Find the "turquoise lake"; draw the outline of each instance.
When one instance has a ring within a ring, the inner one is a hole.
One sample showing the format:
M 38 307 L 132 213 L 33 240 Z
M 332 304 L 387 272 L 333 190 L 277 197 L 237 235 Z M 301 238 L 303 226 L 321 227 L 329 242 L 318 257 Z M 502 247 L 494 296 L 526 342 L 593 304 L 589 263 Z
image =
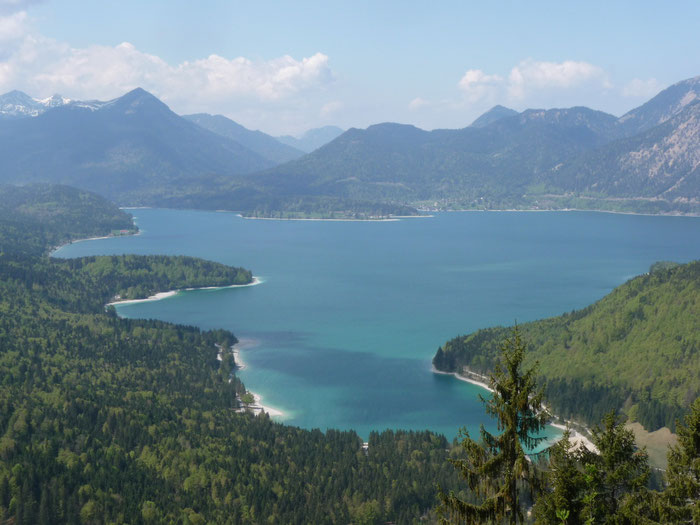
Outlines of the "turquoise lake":
M 232 213 L 147 209 L 132 210 L 143 233 L 138 236 L 85 241 L 65 246 L 53 255 L 61 257 L 120 253 L 192 255 L 247 268 L 264 281 L 262 285 L 232 289 L 187 291 L 163 300 L 118 306 L 119 315 L 132 318 L 153 318 L 205 328 L 227 328 L 245 343 L 241 356 L 247 366 L 238 373 L 249 389 L 263 396 L 263 403 L 285 412 L 284 422 L 308 428 L 356 429 L 365 439 L 371 430 L 390 428 L 431 429 L 453 438 L 461 425 L 476 433 L 481 422 L 491 428 L 477 395 L 484 389 L 431 371 L 431 359 L 438 346 L 452 337 L 492 325 L 531 321 L 587 306 L 632 277 L 645 272 L 657 260 L 689 261 L 700 257 L 700 218 L 639 216 L 578 212 L 486 212 L 438 213 L 434 217 L 385 222 L 346 222 L 245 220 Z

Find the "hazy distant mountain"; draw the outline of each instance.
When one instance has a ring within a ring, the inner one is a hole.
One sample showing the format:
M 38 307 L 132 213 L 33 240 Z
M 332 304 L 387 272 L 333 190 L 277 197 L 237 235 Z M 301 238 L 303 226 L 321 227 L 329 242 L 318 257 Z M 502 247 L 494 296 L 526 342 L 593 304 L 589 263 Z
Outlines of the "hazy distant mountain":
M 700 81 L 700 76 L 674 85 L 622 118 L 583 107 L 560 109 L 533 109 L 514 114 L 511 110 L 497 106 L 465 129 L 426 131 L 410 126 L 388 123 L 371 126 L 364 130 L 352 129 L 307 156 L 267 171 L 255 177 L 269 191 L 294 191 L 353 199 L 379 199 L 390 202 L 445 208 L 547 208 L 577 207 L 634 211 L 634 210 L 700 212 L 699 172 L 700 160 L 700 129 L 698 125 L 698 96 Z
M 482 128 L 469 127 L 458 130 L 436 130 L 429 132 L 412 126 L 388 123 L 371 126 L 365 130 L 351 129 L 330 143 L 303 158 L 272 169 L 258 176 L 269 187 L 303 188 L 310 193 L 322 193 L 347 198 L 367 199 L 374 198 L 413 203 L 438 201 L 445 205 L 463 206 L 473 202 L 501 200 L 522 194 L 530 184 L 536 182 L 538 174 L 545 172 L 558 163 L 605 143 L 616 131 L 614 116 L 584 108 L 550 110 L 532 110 L 498 120 Z
M 17 91 L 3 96 L 4 108 L 15 117 L 0 119 L 0 182 L 59 182 L 92 190 L 123 203 L 251 210 L 261 214 L 285 211 L 328 214 L 338 209 L 353 213 L 404 213 L 406 205 L 445 209 L 582 208 L 654 212 L 700 212 L 700 124 L 700 76 L 672 86 L 621 118 L 588 108 L 532 109 L 519 113 L 497 106 L 464 129 L 427 131 L 408 125 L 387 123 L 346 131 L 307 155 L 274 167 L 290 151 L 261 132 L 252 132 L 221 116 L 197 115 L 187 117 L 218 132 L 213 132 L 174 114 L 162 102 L 140 89 L 112 101 L 74 102 L 56 98 L 57 107 L 34 111 L 39 102 Z M 309 149 L 340 132 L 339 128 L 328 127 L 310 131 L 301 139 Z
M 67 104 L 47 110 L 35 117 L 0 120 L 0 156 L 3 160 L 0 182 L 22 183 L 31 182 L 63 183 L 94 191 L 122 203 L 132 203 L 148 189 L 158 193 L 177 185 L 177 180 L 207 174 L 228 175 L 246 173 L 268 168 L 274 164 L 247 148 L 231 140 L 206 130 L 178 116 L 154 96 L 141 89 L 137 89 L 109 102 Z
M 619 124 L 627 136 L 642 132 L 663 123 L 679 113 L 689 104 L 700 99 L 700 75 L 677 83 L 664 90 L 643 105 L 628 112 L 619 119 Z
M 471 127 L 484 127 L 500 119 L 517 115 L 519 112 L 501 105 L 496 105 L 472 122 Z
M 31 97 L 23 92 L 16 90 L 0 95 L 0 119 L 10 119 L 37 116 L 52 108 L 61 106 L 69 103 L 72 101 L 57 94 L 45 99 L 36 99 Z
M 305 152 L 286 144 L 282 143 L 275 138 L 260 131 L 252 131 L 224 116 L 207 114 L 183 115 L 184 118 L 208 130 L 233 140 L 246 147 L 275 164 L 280 164 L 303 156 Z
M 287 136 L 276 137 L 281 143 L 286 144 L 307 153 L 311 152 L 330 142 L 343 133 L 342 129 L 336 126 L 324 126 L 324 127 L 312 129 L 307 131 L 299 138 L 287 135 Z
M 612 197 L 677 199 L 700 201 L 700 97 L 683 106 L 674 116 L 639 134 L 611 142 L 595 150 L 582 155 L 553 169 L 549 178 L 550 183 L 568 191 L 601 193 Z M 657 114 L 663 114 L 660 107 Z

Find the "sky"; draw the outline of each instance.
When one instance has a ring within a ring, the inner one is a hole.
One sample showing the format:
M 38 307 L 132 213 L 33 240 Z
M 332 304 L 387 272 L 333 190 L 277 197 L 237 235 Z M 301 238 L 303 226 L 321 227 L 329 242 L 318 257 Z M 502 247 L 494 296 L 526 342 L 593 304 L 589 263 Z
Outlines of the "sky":
M 620 116 L 675 82 L 700 75 L 700 1 L 529 1 L 330 1 L 138 0 L 103 2 L 68 0 L 0 0 L 0 93 L 17 89 L 40 99 L 56 93 L 74 99 L 111 99 L 139 86 L 151 92 L 180 114 L 203 112 L 224 115 L 249 128 L 276 135 L 300 133 L 324 125 L 361 128 L 388 121 L 412 124 L 425 129 L 465 127 L 496 103 L 515 109 L 586 106 Z

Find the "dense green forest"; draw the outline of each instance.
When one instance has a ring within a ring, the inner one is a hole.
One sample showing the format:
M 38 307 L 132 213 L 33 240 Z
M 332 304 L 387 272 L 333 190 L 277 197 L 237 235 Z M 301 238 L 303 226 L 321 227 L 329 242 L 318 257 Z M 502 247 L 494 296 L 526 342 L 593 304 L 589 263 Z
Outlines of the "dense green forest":
M 0 220 L 2 224 L 0 231 L 0 253 L 9 253 L 29 255 L 41 255 L 49 249 L 74 239 L 108 235 L 115 231 L 125 230 L 131 233 L 138 231 L 130 215 L 122 211 L 114 204 L 95 194 L 66 186 L 43 184 L 24 186 L 0 185 Z
M 25 229 L 25 244 L 9 244 L 0 257 L 0 523 L 26 524 L 79 523 L 340 523 L 417 522 L 434 508 L 438 484 L 459 489 L 457 477 L 447 460 L 449 447 L 444 437 L 427 432 L 388 432 L 370 434 L 367 450 L 356 432 L 303 430 L 237 410 L 245 388 L 233 374 L 236 361 L 227 349 L 237 341 L 234 335 L 224 330 L 207 331 L 155 321 L 121 319 L 104 303 L 114 295 L 139 296 L 176 287 L 248 282 L 251 272 L 185 257 L 121 256 L 58 260 L 26 253 L 26 246 L 40 247 L 39 254 L 50 248 L 40 230 Z M 68 240 L 88 227 L 93 211 L 85 209 L 66 230 L 55 232 Z M 0 217 L 0 232 L 7 226 Z
M 685 414 L 692 401 L 700 395 L 700 332 L 697 327 L 700 316 L 700 261 L 683 265 L 656 264 L 650 273 L 632 279 L 589 307 L 560 316 L 521 325 L 522 331 L 532 350 L 525 361 L 530 364 L 537 359 L 540 363 L 539 373 L 546 386 L 546 398 L 553 411 L 564 418 L 572 418 L 591 424 L 598 422 L 611 409 L 623 410 L 632 420 L 638 420 L 650 431 L 666 425 L 673 429 L 677 418 Z M 492 370 L 502 340 L 508 335 L 510 328 L 496 327 L 481 330 L 449 341 L 439 348 L 432 362 L 439 371 L 462 372 L 464 368 L 482 374 Z
M 124 320 L 80 298 L 91 294 L 93 281 L 78 274 L 65 288 L 52 285 L 65 276 L 62 265 L 38 261 L 21 279 L 3 257 L 1 263 L 0 369 L 0 516 L 17 518 L 15 523 L 83 523 L 172 521 L 181 523 L 238 522 L 302 523 L 347 522 L 372 516 L 409 522 L 434 505 L 435 481 L 455 485 L 447 459 L 446 439 L 427 433 L 372 434 L 368 454 L 363 453 L 361 439 L 353 432 L 311 432 L 272 422 L 269 418 L 235 413 L 243 386 L 231 376 L 233 359 L 217 360 L 217 344 L 227 349 L 236 340 L 231 333 L 220 331 L 211 332 L 154 321 Z M 49 278 L 46 286 L 33 277 L 41 273 Z
M 466 430 L 460 445 L 464 455 L 451 461 L 471 490 L 471 497 L 466 500 L 452 491 L 440 491 L 441 504 L 437 510 L 444 523 L 460 523 L 517 524 L 522 523 L 574 525 L 612 524 L 700 523 L 700 398 L 695 399 L 683 421 L 677 421 L 678 442 L 667 451 L 668 466 L 662 477 L 662 491 L 648 487 L 653 476 L 646 450 L 636 445 L 633 431 L 625 427 L 625 419 L 618 416 L 614 410 L 607 412 L 600 423 L 593 426 L 590 447 L 572 443 L 570 430 L 566 428 L 563 438 L 541 453 L 527 455 L 525 448 L 538 442 L 537 432 L 545 425 L 550 415 L 543 404 L 543 390 L 536 380 L 539 363 L 524 365 L 528 348 L 517 325 L 503 341 L 488 381 L 491 393 L 484 401 L 486 412 L 498 420 L 499 435 L 490 434 L 482 425 L 479 440 L 472 439 Z

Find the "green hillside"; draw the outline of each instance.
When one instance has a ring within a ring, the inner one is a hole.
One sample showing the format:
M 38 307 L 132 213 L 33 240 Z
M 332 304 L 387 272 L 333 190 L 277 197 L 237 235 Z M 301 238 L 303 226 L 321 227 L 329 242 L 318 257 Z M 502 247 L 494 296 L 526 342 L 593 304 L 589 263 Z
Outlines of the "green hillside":
M 600 421 L 603 414 L 613 408 L 624 410 L 632 420 L 639 420 L 649 431 L 665 426 L 674 427 L 676 418 L 680 417 L 700 394 L 700 260 L 688 264 L 669 268 L 662 265 L 650 273 L 634 278 L 589 307 L 560 316 L 521 325 L 522 331 L 531 348 L 527 357 L 529 365 L 535 360 L 540 361 L 540 373 L 546 384 L 546 396 L 554 412 L 560 416 L 580 420 L 590 424 Z M 459 373 L 465 367 L 474 372 L 486 373 L 491 370 L 500 345 L 511 329 L 496 326 L 448 341 L 437 352 L 433 361 L 436 369 Z
M 131 215 L 121 210 L 114 204 L 95 194 L 66 186 L 43 184 L 24 186 L 0 185 L 0 220 L 2 224 L 0 231 L 0 253 L 20 253 L 26 255 L 41 255 L 49 249 L 74 239 L 109 235 L 113 232 L 134 232 L 138 230 L 132 221 Z

